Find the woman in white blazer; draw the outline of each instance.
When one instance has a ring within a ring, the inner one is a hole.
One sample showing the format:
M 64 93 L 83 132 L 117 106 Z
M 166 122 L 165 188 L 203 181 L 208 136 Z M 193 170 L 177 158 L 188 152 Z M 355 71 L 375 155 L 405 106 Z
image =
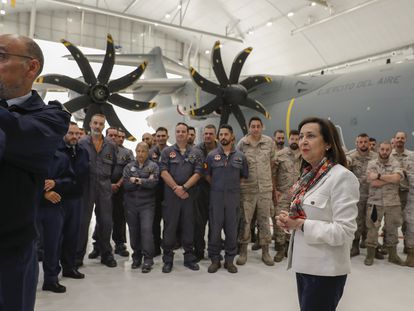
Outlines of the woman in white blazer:
M 288 265 L 296 274 L 300 311 L 332 311 L 336 309 L 343 292 L 347 275 L 350 271 L 350 249 L 356 228 L 357 204 L 359 197 L 359 184 L 357 179 L 346 167 L 346 158 L 335 127 L 330 121 L 318 118 L 307 118 L 299 124 L 299 146 L 303 160 L 301 177 L 292 188 L 292 200 L 290 212 L 282 212 L 278 217 L 278 225 L 286 230 L 293 230 L 288 253 Z

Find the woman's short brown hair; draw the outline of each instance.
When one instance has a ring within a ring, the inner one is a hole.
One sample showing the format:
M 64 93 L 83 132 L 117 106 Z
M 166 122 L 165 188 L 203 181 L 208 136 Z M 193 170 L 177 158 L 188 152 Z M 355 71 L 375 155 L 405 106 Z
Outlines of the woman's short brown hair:
M 323 138 L 324 142 L 330 145 L 330 149 L 326 151 L 326 157 L 334 163 L 336 164 L 340 164 L 346 167 L 347 165 L 346 157 L 343 149 L 341 143 L 338 132 L 334 124 L 329 120 L 316 117 L 308 117 L 300 122 L 298 128 L 299 132 L 304 125 L 310 123 L 315 123 L 319 124 L 320 128 L 320 132 Z

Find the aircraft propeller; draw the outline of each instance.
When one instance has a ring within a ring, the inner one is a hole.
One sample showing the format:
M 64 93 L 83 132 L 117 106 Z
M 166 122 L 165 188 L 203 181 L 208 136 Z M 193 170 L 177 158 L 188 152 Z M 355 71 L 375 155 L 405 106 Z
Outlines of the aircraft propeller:
M 194 116 L 205 116 L 215 111 L 221 113 L 220 125 L 227 123 L 231 113 L 235 116 L 244 134 L 247 134 L 246 120 L 239 106 L 247 107 L 263 114 L 266 118 L 270 119 L 270 115 L 259 101 L 251 98 L 248 95 L 249 90 L 263 83 L 271 82 L 271 78 L 259 75 L 249 77 L 240 82 L 239 79 L 242 68 L 246 59 L 252 51 L 251 47 L 245 49 L 238 54 L 234 60 L 231 68 L 230 77 L 227 76 L 222 61 L 220 47 L 220 41 L 216 41 L 212 51 L 212 67 L 219 84 L 210 81 L 201 76 L 193 67 L 190 67 L 190 74 L 196 84 L 204 91 L 217 96 L 205 105 L 199 108 L 191 110 L 190 114 Z
M 115 51 L 112 36 L 108 33 L 106 53 L 101 69 L 97 77 L 95 75 L 90 65 L 88 60 L 80 50 L 73 44 L 63 39 L 61 41 L 73 56 L 81 71 L 85 82 L 64 75 L 54 74 L 48 74 L 40 77 L 35 81 L 38 83 L 47 83 L 62 86 L 81 95 L 65 103 L 64 106 L 72 113 L 84 108 L 87 110 L 83 125 L 85 129 L 90 130 L 89 125 L 91 118 L 94 114 L 101 113 L 105 116 L 110 126 L 123 129 L 126 133 L 127 139 L 131 141 L 136 141 L 135 137 L 125 128 L 116 114 L 112 104 L 125 109 L 133 111 L 143 111 L 155 107 L 156 103 L 152 102 L 144 102 L 130 99 L 118 94 L 117 92 L 126 88 L 139 79 L 147 66 L 147 62 L 143 62 L 132 72 L 124 76 L 114 80 L 109 81 L 115 61 Z

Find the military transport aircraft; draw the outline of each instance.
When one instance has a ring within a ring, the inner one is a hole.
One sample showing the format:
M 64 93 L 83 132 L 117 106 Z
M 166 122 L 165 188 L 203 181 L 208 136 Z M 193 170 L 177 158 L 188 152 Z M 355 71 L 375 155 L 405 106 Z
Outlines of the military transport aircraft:
M 246 120 L 255 115 L 263 116 L 265 131 L 269 136 L 277 128 L 284 129 L 288 132 L 297 126 L 302 119 L 309 116 L 318 116 L 330 119 L 338 128 L 345 146 L 352 150 L 356 135 L 364 131 L 378 140 L 389 139 L 397 129 L 404 131 L 410 136 L 414 136 L 414 123 L 411 118 L 414 114 L 414 63 L 388 64 L 367 70 L 337 75 L 301 76 L 287 76 L 261 75 L 245 77 L 239 77 L 244 63 L 252 49 L 248 47 L 235 57 L 229 76 L 225 71 L 220 54 L 221 44 L 216 42 L 211 53 L 213 70 L 217 79 L 213 81 L 206 80 L 192 66 L 188 71 L 190 78 L 167 79 L 161 48 L 154 48 L 149 54 L 125 55 L 116 55 L 117 63 L 136 66 L 142 60 L 146 60 L 148 64 L 144 74 L 145 79 L 129 78 L 127 86 L 123 84 L 124 92 L 131 92 L 144 109 L 155 106 L 150 100 L 157 102 L 154 112 L 146 120 L 153 129 L 163 125 L 172 131 L 177 121 L 184 121 L 200 129 L 209 122 L 218 125 L 228 121 L 236 130 L 238 138 L 247 132 Z M 101 62 L 109 57 L 102 55 L 88 55 L 87 59 L 92 62 Z M 177 73 L 181 67 L 177 62 L 173 64 Z M 112 95 L 104 89 L 106 98 Z M 408 140 L 408 146 L 414 146 L 414 142 Z M 40 82 L 52 83 L 44 79 Z M 101 104 L 93 100 L 95 106 Z M 129 109 L 126 103 L 123 108 Z

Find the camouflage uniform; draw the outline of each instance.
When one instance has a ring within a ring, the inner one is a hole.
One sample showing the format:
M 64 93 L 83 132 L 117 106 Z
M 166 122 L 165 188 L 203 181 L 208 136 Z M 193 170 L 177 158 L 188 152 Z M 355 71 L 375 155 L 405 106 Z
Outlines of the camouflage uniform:
M 401 153 L 396 153 L 398 152 L 394 149 L 391 154 L 392 157 L 398 161 L 400 165 L 403 169 L 404 174 L 406 177 L 406 169 L 405 164 L 408 157 L 412 152 L 406 149 Z M 407 202 L 407 197 L 409 188 L 407 179 L 405 179 L 400 182 L 399 192 L 402 211 L 405 207 Z
M 404 161 L 407 177 L 407 182 L 409 189 L 407 199 L 407 203 L 406 207 L 403 212 L 404 219 L 406 223 L 405 241 L 407 248 L 414 249 L 414 153 L 411 153 Z
M 391 156 L 395 158 L 399 163 L 403 170 L 405 177 L 407 176 L 406 173 L 406 167 L 405 167 L 407 160 L 408 157 L 412 152 L 406 149 L 401 153 L 399 153 L 394 149 L 392 152 Z M 407 197 L 409 189 L 408 181 L 406 178 L 400 182 L 399 191 L 402 212 L 405 208 L 407 203 Z M 402 231 L 405 236 L 406 226 L 406 221 L 403 213 L 403 218 Z
M 360 192 L 360 199 L 357 205 L 358 207 L 357 225 L 358 227 L 355 233 L 355 240 L 359 241 L 362 234 L 362 239 L 365 240 L 366 238 L 367 230 L 365 222 L 366 222 L 366 216 L 367 204 L 369 189 L 369 184 L 367 181 L 367 170 L 368 162 L 376 159 L 378 155 L 374 152 L 370 151 L 367 155 L 362 155 L 356 150 L 355 150 L 347 154 L 348 169 L 353 172 L 358 179 L 360 186 L 359 190 Z
M 398 191 L 399 185 L 390 183 L 380 187 L 375 187 L 369 186 L 369 193 L 366 220 L 367 230 L 368 228 L 366 243 L 367 247 L 376 247 L 378 244 L 378 231 L 381 225 L 382 218 L 385 217 L 385 228 L 386 230 L 385 243 L 387 247 L 396 246 L 398 243 L 398 227 L 400 227 L 402 223 L 402 218 L 400 201 Z M 373 160 L 368 163 L 367 173 L 371 172 L 378 173 L 382 175 L 388 175 L 398 173 L 404 178 L 403 172 L 398 162 L 394 158 L 390 157 L 385 163 L 381 162 L 380 159 Z
M 276 178 L 276 190 L 281 193 L 281 197 L 276 204 L 275 208 L 276 210 L 275 214 L 278 215 L 282 211 L 289 211 L 291 199 L 291 195 L 289 191 L 293 184 L 296 182 L 300 175 L 300 153 L 295 154 L 293 150 L 289 148 L 284 148 L 276 153 L 276 156 L 274 164 L 274 169 L 273 173 Z M 286 233 L 276 225 L 274 220 L 274 227 L 275 245 L 285 245 L 287 238 Z
M 261 246 L 268 245 L 271 241 L 271 235 L 269 225 L 269 219 L 272 206 L 272 191 L 273 189 L 271 164 L 274 160 L 275 154 L 275 147 L 273 141 L 269 136 L 262 135 L 260 141 L 251 143 L 248 138 L 248 135 L 241 139 L 236 148 L 244 153 L 247 159 L 249 170 L 249 178 L 245 180 L 241 186 L 241 197 L 242 209 L 241 213 L 243 220 L 240 241 L 243 244 L 247 244 L 250 240 L 250 226 L 254 212 L 257 210 L 257 221 L 259 229 L 259 242 Z

